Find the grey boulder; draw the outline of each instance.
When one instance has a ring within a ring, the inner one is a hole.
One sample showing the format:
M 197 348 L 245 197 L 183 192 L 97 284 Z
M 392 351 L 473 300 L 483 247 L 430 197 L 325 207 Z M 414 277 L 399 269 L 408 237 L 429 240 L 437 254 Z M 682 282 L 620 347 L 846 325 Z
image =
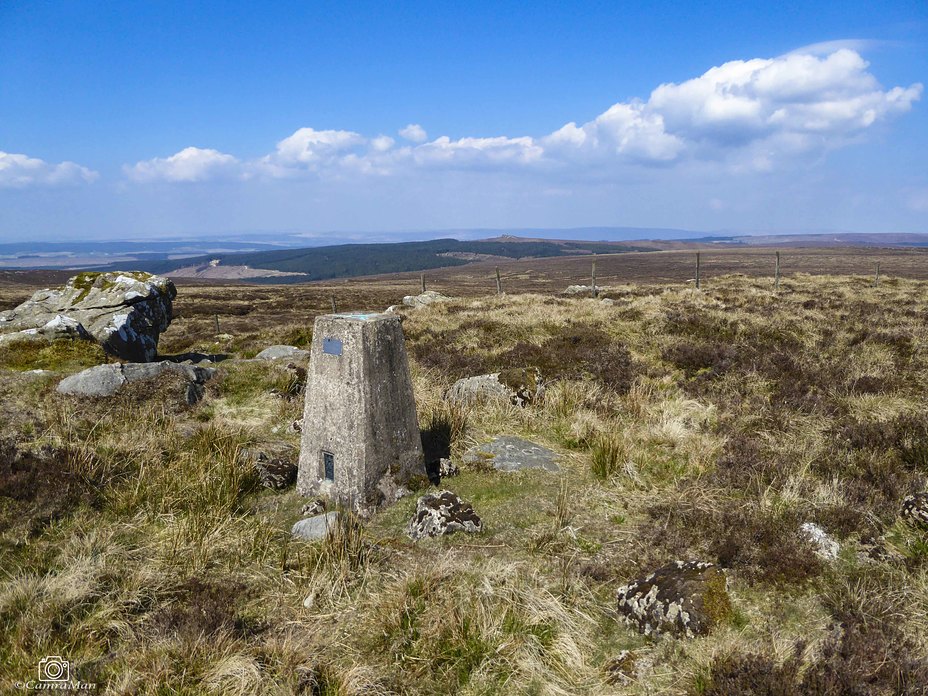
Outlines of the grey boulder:
M 133 362 L 150 362 L 156 359 L 158 339 L 171 322 L 176 289 L 171 280 L 141 272 L 85 272 L 72 277 L 62 288 L 39 290 L 28 300 L 13 309 L 0 313 L 0 331 L 5 334 L 40 335 L 50 339 L 92 336 L 111 355 Z
M 540 372 L 537 368 L 514 368 L 495 373 L 460 379 L 449 389 L 445 396 L 451 402 L 467 405 L 485 399 L 501 398 L 508 401 L 514 405 L 525 406 L 543 398 L 544 390 Z
M 135 363 L 99 365 L 67 377 L 58 384 L 57 391 L 62 394 L 92 397 L 110 397 L 126 384 L 157 378 L 166 372 L 172 372 L 181 375 L 187 382 L 186 401 L 191 404 L 199 400 L 203 394 L 203 386 L 216 372 L 215 368 L 202 367 L 164 361 L 156 363 Z
M 414 296 L 405 296 L 403 299 L 403 305 L 417 309 L 424 307 L 437 302 L 443 302 L 453 299 L 435 291 L 430 290 Z
M 294 537 L 309 541 L 315 541 L 323 539 L 329 533 L 334 529 L 338 518 L 338 513 L 334 511 L 300 520 L 293 525 L 291 532 Z
M 555 452 L 536 443 L 514 436 L 501 436 L 488 443 L 472 447 L 465 452 L 463 462 L 470 464 L 488 464 L 501 471 L 511 472 L 527 469 L 541 469 L 551 472 L 559 472 L 560 468 L 557 462 L 558 456 Z

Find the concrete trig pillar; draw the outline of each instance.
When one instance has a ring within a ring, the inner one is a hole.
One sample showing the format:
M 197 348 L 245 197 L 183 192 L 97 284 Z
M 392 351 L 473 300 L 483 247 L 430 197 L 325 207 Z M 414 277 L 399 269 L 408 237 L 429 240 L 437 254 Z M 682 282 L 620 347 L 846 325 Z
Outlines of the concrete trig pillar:
M 303 429 L 297 488 L 302 495 L 327 495 L 343 504 L 361 510 L 392 502 L 398 487 L 407 485 L 412 477 L 424 475 L 423 454 L 400 316 L 387 314 L 333 314 L 316 317 L 305 394 Z

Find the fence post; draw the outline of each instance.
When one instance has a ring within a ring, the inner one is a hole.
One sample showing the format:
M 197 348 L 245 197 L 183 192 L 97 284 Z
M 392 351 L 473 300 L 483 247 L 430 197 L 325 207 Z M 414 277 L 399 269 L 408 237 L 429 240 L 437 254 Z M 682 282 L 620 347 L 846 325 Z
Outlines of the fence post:
M 876 262 L 876 271 L 874 285 L 875 287 L 879 285 L 880 277 L 880 262 Z
M 597 298 L 596 275 L 596 261 L 594 260 L 592 261 L 591 276 L 591 294 L 593 298 Z
M 215 326 L 215 334 L 218 335 L 220 334 L 220 327 L 218 314 L 214 314 Z
M 780 278 L 780 253 L 778 250 L 776 253 L 775 276 L 775 292 L 779 292 Z
M 426 285 L 424 273 L 420 274 L 421 289 L 422 293 L 426 293 Z
M 496 284 L 497 294 L 500 295 L 502 294 L 501 278 L 500 274 L 500 270 L 497 265 L 495 270 L 496 274 Z
M 700 289 L 701 285 L 700 270 L 701 272 L 701 261 L 700 252 L 696 252 L 696 272 L 695 283 L 696 289 Z
M 337 314 L 337 307 L 336 300 L 334 295 L 332 295 L 331 298 L 331 302 L 332 312 L 333 314 Z

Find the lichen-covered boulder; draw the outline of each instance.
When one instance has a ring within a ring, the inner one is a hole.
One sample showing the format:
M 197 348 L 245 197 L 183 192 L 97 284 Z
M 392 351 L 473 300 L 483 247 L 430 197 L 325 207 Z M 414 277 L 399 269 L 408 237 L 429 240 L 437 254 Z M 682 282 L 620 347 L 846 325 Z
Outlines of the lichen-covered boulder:
M 679 637 L 691 637 L 708 634 L 715 626 L 732 614 L 725 573 L 713 563 L 694 561 L 676 561 L 658 569 L 647 576 L 622 587 L 617 591 L 618 611 L 631 624 L 644 634 L 667 634 Z
M 906 496 L 903 501 L 900 513 L 901 518 L 914 527 L 928 528 L 928 492 L 920 492 L 915 494 Z
M 460 379 L 446 392 L 446 397 L 449 401 L 462 404 L 469 404 L 487 398 L 500 398 L 508 401 L 514 405 L 525 406 L 533 403 L 544 397 L 544 386 L 540 372 L 537 368 L 514 368 L 495 373 Z
M 443 490 L 436 494 L 431 494 L 420 497 L 417 502 L 416 511 L 408 526 L 408 534 L 414 541 L 426 536 L 433 537 L 461 531 L 472 533 L 482 531 L 482 521 L 475 512 L 471 504 L 463 501 L 451 491 Z
M 172 317 L 172 303 L 177 290 L 171 280 L 141 272 L 84 272 L 72 278 L 62 288 L 37 291 L 30 299 L 13 309 L 0 313 L 0 333 L 43 333 L 47 338 L 81 337 L 84 331 L 98 341 L 107 353 L 132 362 L 150 362 L 156 359 L 159 336 L 167 329 Z

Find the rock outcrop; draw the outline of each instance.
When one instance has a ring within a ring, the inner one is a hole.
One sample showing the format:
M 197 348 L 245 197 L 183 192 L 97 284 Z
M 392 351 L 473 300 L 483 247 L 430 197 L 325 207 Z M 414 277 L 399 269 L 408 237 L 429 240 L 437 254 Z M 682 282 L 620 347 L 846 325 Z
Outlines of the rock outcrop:
M 420 497 L 417 502 L 416 511 L 408 526 L 408 534 L 414 541 L 426 536 L 433 537 L 461 531 L 473 533 L 481 531 L 482 522 L 470 503 L 464 502 L 453 492 L 445 490 L 435 494 L 430 494 Z
M 403 305 L 417 309 L 424 307 L 436 302 L 442 302 L 450 300 L 451 298 L 435 291 L 430 290 L 414 296 L 410 295 L 403 298 Z
M 647 576 L 622 587 L 617 591 L 618 611 L 631 624 L 644 634 L 667 634 L 679 637 L 691 637 L 708 634 L 713 628 L 732 614 L 725 573 L 713 563 L 694 561 L 676 561 L 658 569 Z
M 557 462 L 558 456 L 555 452 L 536 443 L 513 436 L 501 436 L 488 443 L 474 446 L 466 451 L 463 458 L 465 464 L 490 465 L 497 470 L 511 472 L 527 469 L 543 469 L 550 472 L 559 472 L 560 468 Z
M 105 397 L 112 396 L 123 386 L 130 383 L 154 379 L 167 372 L 173 372 L 183 377 L 187 383 L 185 399 L 191 405 L 202 399 L 205 382 L 214 376 L 217 369 L 162 361 L 157 363 L 135 363 L 99 365 L 67 377 L 58 384 L 57 391 L 63 394 L 91 397 Z
M 533 403 L 544 397 L 544 387 L 540 371 L 536 368 L 514 368 L 495 373 L 460 379 L 446 392 L 446 398 L 454 403 L 469 404 L 484 399 L 500 398 L 507 400 L 514 405 L 525 406 Z
M 49 339 L 92 336 L 111 355 L 133 362 L 150 362 L 156 359 L 158 341 L 161 333 L 166 330 L 172 318 L 172 303 L 177 291 L 170 280 L 140 272 L 85 273 L 72 277 L 63 288 L 41 290 L 14 309 L 0 313 L 0 332 L 20 338 L 41 337 Z

